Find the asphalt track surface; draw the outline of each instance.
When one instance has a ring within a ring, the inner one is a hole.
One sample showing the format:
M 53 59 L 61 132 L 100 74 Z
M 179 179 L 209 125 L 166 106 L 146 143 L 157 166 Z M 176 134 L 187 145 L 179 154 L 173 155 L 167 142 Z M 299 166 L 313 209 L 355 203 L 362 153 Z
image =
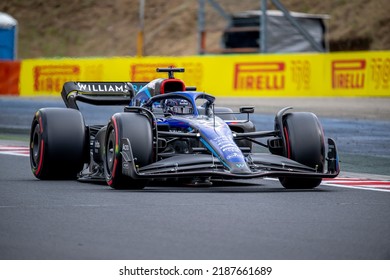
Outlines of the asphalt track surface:
M 265 179 L 215 184 L 211 187 L 197 188 L 185 186 L 150 186 L 141 191 L 117 191 L 103 185 L 81 183 L 74 181 L 39 181 L 31 174 L 28 157 L 0 154 L 0 259 L 304 259 L 390 259 L 390 192 L 385 189 L 359 188 L 344 186 L 323 185 L 313 190 L 285 190 L 277 181 Z M 373 118 L 348 117 L 339 119 L 326 116 L 320 116 L 326 134 L 334 138 L 353 168 L 360 173 L 352 175 L 366 177 L 360 172 L 379 174 L 372 177 L 388 180 L 389 171 L 389 126 L 387 117 Z M 11 127 L 2 127 L 5 132 L 25 129 L 33 116 L 25 117 L 22 111 L 36 110 L 14 100 L 18 106 L 11 110 L 8 100 L 0 99 L 1 108 L 0 123 L 8 123 Z M 273 115 L 256 115 L 258 126 L 268 126 Z M 354 161 L 360 162 L 359 157 L 371 162 L 372 171 L 367 161 L 354 168 Z M 3 140 L 2 144 L 23 145 L 23 142 Z M 372 133 L 362 133 L 373 127 Z M 353 137 L 346 134 L 354 129 Z
M 390 205 L 390 192 L 386 192 L 325 186 L 309 191 L 291 191 L 283 189 L 276 180 L 253 180 L 249 183 L 239 182 L 205 188 L 151 186 L 142 191 L 115 191 L 106 186 L 69 181 L 38 181 L 31 174 L 28 157 L 0 155 L 1 162 L 0 237 L 0 259 L 305 259 L 390 259 L 389 221 Z

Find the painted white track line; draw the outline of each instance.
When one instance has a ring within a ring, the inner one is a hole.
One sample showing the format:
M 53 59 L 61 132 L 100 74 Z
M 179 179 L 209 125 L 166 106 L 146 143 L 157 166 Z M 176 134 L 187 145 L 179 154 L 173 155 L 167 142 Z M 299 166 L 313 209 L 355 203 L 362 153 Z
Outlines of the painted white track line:
M 390 181 L 386 180 L 379 180 L 367 178 L 350 178 L 336 177 L 338 178 L 330 179 L 324 179 L 322 183 L 322 185 L 337 187 L 349 188 L 367 190 L 379 191 L 386 192 L 390 192 Z
M 4 145 L 0 145 L 0 154 L 12 155 L 19 156 L 23 156 L 28 157 L 29 155 L 29 147 L 25 146 L 20 146 Z

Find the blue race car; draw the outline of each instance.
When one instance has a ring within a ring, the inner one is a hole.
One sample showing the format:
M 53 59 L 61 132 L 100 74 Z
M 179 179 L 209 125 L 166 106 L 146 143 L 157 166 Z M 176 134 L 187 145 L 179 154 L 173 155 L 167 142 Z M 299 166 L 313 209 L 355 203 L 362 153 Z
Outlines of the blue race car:
M 30 159 L 32 172 L 38 179 L 76 179 L 89 182 L 104 181 L 114 189 L 142 189 L 151 181 L 176 182 L 195 185 L 211 185 L 213 180 L 246 179 L 261 177 L 277 177 L 283 186 L 290 189 L 309 189 L 317 187 L 323 179 L 336 177 L 340 172 L 335 142 L 329 138 L 326 142 L 319 120 L 313 113 L 303 112 L 289 112 L 290 107 L 281 110 L 275 115 L 274 131 L 256 131 L 254 125 L 249 119 L 250 114 L 254 112 L 254 107 L 241 107 L 239 113 L 234 113 L 230 108 L 218 107 L 214 105 L 215 98 L 207 93 L 199 92 L 193 87 L 186 87 L 183 81 L 174 77 L 174 72 L 184 72 L 184 68 L 158 68 L 157 72 L 168 72 L 168 78 L 160 78 L 147 83 L 129 82 L 120 82 L 116 83 L 68 82 L 64 84 L 61 94 L 67 108 L 45 108 L 38 110 L 33 118 L 30 137 Z M 78 101 L 94 105 L 123 105 L 124 111 L 112 115 L 108 124 L 86 125 L 78 106 Z M 267 152 L 258 153 L 255 146 L 261 146 Z M 247 118 L 237 119 L 237 114 L 244 114 Z

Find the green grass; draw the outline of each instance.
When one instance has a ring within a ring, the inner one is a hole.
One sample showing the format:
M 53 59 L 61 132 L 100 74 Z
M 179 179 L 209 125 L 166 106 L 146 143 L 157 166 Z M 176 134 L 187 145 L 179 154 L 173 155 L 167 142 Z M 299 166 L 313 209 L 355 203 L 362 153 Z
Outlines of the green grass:
M 29 136 L 24 134 L 0 134 L 0 140 L 14 141 L 18 141 L 29 142 Z

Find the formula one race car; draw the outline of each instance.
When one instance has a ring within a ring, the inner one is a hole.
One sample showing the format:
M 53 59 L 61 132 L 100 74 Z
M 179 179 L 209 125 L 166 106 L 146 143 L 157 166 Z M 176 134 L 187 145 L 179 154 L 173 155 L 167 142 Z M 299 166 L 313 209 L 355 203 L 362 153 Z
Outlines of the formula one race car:
M 254 113 L 254 107 L 240 107 L 240 113 L 235 113 L 229 108 L 214 106 L 214 97 L 203 92 L 197 92 L 195 87 L 186 87 L 183 81 L 174 77 L 174 72 L 184 72 L 184 68 L 158 68 L 157 72 L 167 72 L 169 77 L 156 79 L 148 83 L 120 82 L 116 83 L 68 82 L 64 84 L 61 94 L 67 108 L 44 108 L 37 111 L 32 122 L 30 141 L 30 161 L 33 174 L 40 179 L 77 179 L 81 181 L 104 181 L 114 189 L 142 189 L 151 181 L 176 182 L 195 185 L 211 185 L 213 180 L 242 179 L 261 177 L 277 177 L 285 188 L 294 189 L 311 189 L 319 185 L 323 178 L 334 178 L 340 173 L 335 142 L 331 139 L 325 140 L 322 128 L 317 117 L 313 113 L 303 112 L 287 112 L 291 107 L 280 110 L 275 116 L 274 131 L 256 131 L 254 125 L 249 119 L 249 114 Z M 125 110 L 113 115 L 107 124 L 86 125 L 76 102 L 82 102 L 95 105 L 123 105 Z M 255 153 L 254 144 L 267 148 L 267 153 Z M 237 119 L 236 114 L 244 114 L 247 118 Z M 259 138 L 266 139 L 261 142 Z

